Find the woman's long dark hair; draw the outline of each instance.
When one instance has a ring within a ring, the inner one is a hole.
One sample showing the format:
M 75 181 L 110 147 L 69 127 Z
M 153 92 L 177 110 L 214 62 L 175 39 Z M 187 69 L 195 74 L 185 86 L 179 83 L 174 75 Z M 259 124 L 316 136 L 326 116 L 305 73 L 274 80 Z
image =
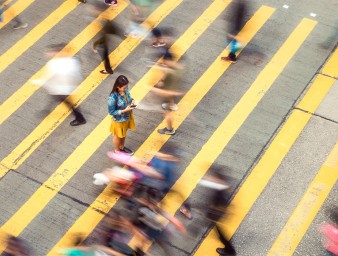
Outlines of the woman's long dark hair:
M 120 88 L 128 84 L 129 82 L 129 81 L 126 76 L 122 75 L 118 76 L 115 82 L 112 90 L 110 94 L 114 93 L 118 91 L 118 88 Z

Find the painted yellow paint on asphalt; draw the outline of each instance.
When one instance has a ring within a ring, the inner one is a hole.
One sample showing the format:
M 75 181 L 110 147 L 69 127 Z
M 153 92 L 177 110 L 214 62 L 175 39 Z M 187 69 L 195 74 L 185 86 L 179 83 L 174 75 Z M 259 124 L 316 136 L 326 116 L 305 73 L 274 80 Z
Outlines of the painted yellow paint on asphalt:
M 281 232 L 271 248 L 267 255 L 271 256 L 276 255 L 285 256 L 292 255 L 310 225 L 336 182 L 338 177 L 338 141 L 330 153 L 330 154 L 312 182 L 311 183 L 308 189 L 299 203 Z
M 33 28 L 20 40 L 4 53 L 0 57 L 0 73 L 2 72 L 20 56 L 53 27 L 68 14 L 73 10 L 74 10 L 79 3 L 77 0 L 69 0 L 64 2 L 46 18 L 39 24 Z
M 202 148 L 184 172 L 181 177 L 176 183 L 173 188 L 175 190 L 181 190 L 187 198 L 198 182 L 204 175 L 213 162 L 222 152 L 225 147 L 232 138 L 272 85 L 275 80 L 283 70 L 287 64 L 299 48 L 316 24 L 315 21 L 304 19 L 297 27 L 278 51 L 271 60 L 260 73 L 251 86 L 235 106 Z M 173 215 L 183 202 L 182 199 L 177 198 L 174 200 L 170 200 L 171 204 L 169 205 L 167 210 Z M 205 163 L 206 159 L 211 163 Z
M 112 189 L 108 186 L 96 199 L 91 205 L 66 233 L 65 235 L 53 249 L 53 253 L 60 247 L 67 246 L 73 234 L 79 232 L 86 236 L 91 233 L 91 232 L 102 219 L 105 216 L 101 213 L 108 213 L 110 209 L 114 206 L 118 198 L 119 197 L 108 196 L 111 190 Z M 228 53 L 228 49 L 222 52 L 222 53 L 211 66 L 203 75 L 192 88 L 181 101 L 178 105 L 184 105 L 188 102 L 193 103 L 188 105 L 187 105 L 185 110 L 181 108 L 179 112 L 183 111 L 180 121 L 176 122 L 177 127 L 184 121 L 183 115 L 186 117 L 198 103 L 217 80 L 229 66 L 229 63 L 221 61 L 220 57 Z M 165 143 L 169 136 L 159 136 L 155 128 L 155 130 L 135 153 L 136 156 L 143 157 L 146 152 L 151 151 L 157 151 Z M 254 16 L 248 23 L 248 27 L 252 25 L 252 29 L 247 34 L 247 40 L 249 40 L 253 37 L 274 11 L 274 9 L 266 6 L 260 8 L 258 12 Z M 143 90 L 134 90 L 137 85 L 131 91 L 134 98 L 139 101 L 144 94 Z M 100 129 L 108 135 L 106 127 L 109 126 L 111 118 L 109 116 L 96 128 L 99 128 L 102 124 L 105 128 Z M 211 71 L 214 79 L 210 80 Z M 151 156 L 148 155 L 148 158 L 143 160 L 150 160 Z M 195 97 L 193 101 L 191 101 L 191 96 Z M 201 15 L 200 19 L 204 19 L 203 15 Z M 217 6 L 215 1 L 213 7 Z M 199 25 L 202 26 L 203 22 Z M 178 42 L 181 42 L 179 38 Z M 95 148 L 99 146 L 98 144 Z
M 56 171 L 33 195 L 3 226 L 0 233 L 4 235 L 4 232 L 14 235 L 19 235 L 22 231 L 48 203 L 57 193 L 79 169 L 95 151 L 97 147 L 91 147 L 92 144 L 97 144 L 101 145 L 106 138 L 108 137 L 106 125 L 101 125 L 99 129 L 95 129 Z M 156 23 L 152 24 L 155 26 L 161 21 L 183 1 L 179 0 L 177 1 L 167 1 L 156 10 L 150 17 Z M 132 50 L 142 41 L 133 39 L 131 40 L 126 40 L 124 47 L 118 46 L 121 48 L 126 50 L 120 52 L 120 63 Z M 61 116 L 66 114 L 68 110 L 63 105 L 59 105 L 56 110 L 61 112 Z M 183 42 L 189 45 L 193 44 L 190 40 L 195 40 L 199 37 L 193 37 Z M 4 245 L 0 243 L 0 252 L 4 250 Z M 50 115 L 47 118 L 49 122 L 54 116 Z M 211 11 L 210 15 L 214 15 L 215 13 Z M 39 129 L 43 129 L 47 128 L 43 126 Z M 205 31 L 206 27 L 200 31 Z M 88 83 L 88 87 L 93 85 Z M 25 160 L 20 159 L 21 163 Z M 62 116 L 63 120 L 66 118 Z M 90 147 L 93 150 L 89 150 Z
M 228 237 L 232 237 L 243 220 L 267 184 L 294 143 L 312 116 L 310 113 L 314 113 L 333 85 L 336 80 L 319 74 L 307 92 L 288 118 L 258 163 L 243 184 L 231 202 L 229 208 L 236 210 L 222 223 L 226 230 Z M 206 251 L 212 255 L 218 255 L 214 250 L 222 245 L 216 237 L 214 229 L 203 242 L 195 255 L 205 255 Z M 210 248 L 213 248 L 213 252 L 210 253 Z M 308 111 L 309 113 L 303 111 Z
M 46 66 L 44 66 L 29 79 L 22 87 L 17 90 L 0 105 L 0 124 L 1 124 L 23 105 L 40 87 L 32 84 L 32 80 L 41 78 L 45 73 Z M 112 7 L 105 11 L 97 18 L 92 22 L 84 29 L 72 40 L 68 43 L 65 49 L 70 49 L 70 54 L 74 55 L 83 47 L 102 29 L 102 24 L 99 22 L 102 16 L 110 20 L 114 19 L 119 14 L 127 7 L 127 2 L 120 0 L 118 7 Z M 60 53 L 63 54 L 64 50 Z
M 268 253 L 268 255 L 279 255 L 283 256 L 292 255 L 309 227 L 317 214 L 338 178 L 338 144 L 337 142 L 330 154 L 311 183 L 308 189 L 294 211 Z
M 307 98 L 307 100 L 302 100 L 296 107 L 305 111 L 307 111 L 311 113 L 314 113 L 318 106 L 318 99 L 322 99 L 327 93 L 326 88 L 329 86 L 330 87 L 335 81 L 335 79 L 324 75 L 319 74 L 314 81 L 311 88 L 321 88 L 321 87 L 325 88 L 325 89 L 321 90 L 310 90 L 306 92 Z M 338 54 L 338 47 L 336 51 Z
M 322 71 L 322 73 L 333 77 L 338 78 L 338 54 L 337 47 L 334 53 L 333 53 L 328 61 L 324 67 Z
M 0 23 L 0 29 L 6 25 L 17 16 L 18 16 L 28 7 L 36 0 L 19 0 L 17 1 L 7 9 L 4 11 L 3 16 L 3 22 Z M 5 5 L 10 4 L 11 0 L 7 1 L 6 1 Z
M 69 109 L 64 104 L 60 104 L 11 152 L 8 156 L 1 161 L 0 166 L 0 178 L 4 176 L 11 169 L 17 169 L 29 156 L 66 118 L 70 113 Z M 99 66 L 93 70 L 91 74 L 82 82 L 75 92 L 77 105 L 78 105 L 90 95 L 100 84 L 104 80 L 109 76 L 104 75 L 99 72 L 102 68 L 103 62 Z M 141 42 L 143 39 L 126 38 L 110 55 L 112 59 L 111 63 L 114 70 Z M 173 0 L 171 1 L 166 1 L 153 12 L 147 19 L 145 23 L 156 26 L 175 8 L 184 0 Z M 150 20 L 154 20 L 154 23 L 150 23 Z

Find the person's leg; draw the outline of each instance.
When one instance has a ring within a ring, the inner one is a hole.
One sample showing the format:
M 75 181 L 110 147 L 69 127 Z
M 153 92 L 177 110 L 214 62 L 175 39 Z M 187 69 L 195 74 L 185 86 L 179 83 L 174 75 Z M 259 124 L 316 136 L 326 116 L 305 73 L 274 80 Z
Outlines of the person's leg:
M 230 53 L 225 57 L 221 57 L 221 59 L 225 61 L 229 61 L 233 63 L 236 63 L 237 61 L 236 53 L 238 50 L 237 45 L 237 41 L 234 36 L 230 35 L 228 35 L 227 40 L 227 44 L 230 44 Z
M 221 255 L 236 255 L 236 251 L 235 250 L 231 243 L 228 241 L 223 233 L 220 229 L 218 225 L 216 224 L 215 226 L 218 233 L 219 238 L 222 243 L 223 243 L 224 247 L 225 248 L 217 248 L 216 251 Z
M 158 133 L 162 134 L 173 135 L 177 132 L 173 129 L 173 118 L 171 114 L 171 111 L 164 110 L 166 111 L 164 111 L 164 115 L 166 122 L 166 127 L 162 129 L 160 129 L 159 128 Z
M 28 25 L 29 24 L 24 22 L 17 16 L 16 15 L 14 19 L 13 19 L 16 24 L 13 26 L 13 30 L 14 29 L 26 28 Z
M 165 116 L 167 127 L 170 131 L 171 130 L 173 129 L 173 118 L 171 112 L 172 111 L 165 111 Z
M 120 143 L 120 150 L 124 149 L 125 145 L 124 147 L 125 141 L 125 137 L 123 138 L 121 138 Z
M 98 52 L 100 52 L 101 57 L 104 62 L 104 64 L 105 70 L 100 71 L 101 73 L 108 74 L 113 74 L 114 72 L 112 68 L 111 67 L 109 56 L 109 53 L 107 44 L 107 40 L 105 40 L 102 49 Z
M 115 152 L 120 151 L 121 144 L 122 138 L 119 138 L 119 137 L 115 135 L 113 138 L 113 144 Z
M 134 153 L 132 150 L 126 147 L 125 146 L 125 137 L 123 138 L 121 138 L 120 148 L 119 150 L 124 152 L 125 153 L 130 154 L 128 155 L 133 155 Z
M 75 108 L 73 103 L 73 99 L 72 96 L 60 96 L 64 98 L 63 102 L 65 102 L 72 110 L 75 117 L 75 120 L 71 121 L 70 124 L 72 126 L 76 126 L 87 123 L 86 122 L 86 120 L 80 111 L 79 107 Z

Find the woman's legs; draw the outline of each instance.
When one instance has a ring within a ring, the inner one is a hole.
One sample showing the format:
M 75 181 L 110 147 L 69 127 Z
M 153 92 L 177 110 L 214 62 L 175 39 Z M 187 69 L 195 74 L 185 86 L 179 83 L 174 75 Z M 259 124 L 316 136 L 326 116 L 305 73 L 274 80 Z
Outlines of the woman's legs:
M 124 147 L 125 141 L 125 137 L 123 138 L 121 138 L 120 149 L 120 150 L 124 149 L 125 145 Z
M 120 151 L 121 149 L 121 144 L 123 143 L 124 146 L 124 139 L 126 138 L 120 138 L 115 135 L 113 138 L 113 143 L 115 152 Z

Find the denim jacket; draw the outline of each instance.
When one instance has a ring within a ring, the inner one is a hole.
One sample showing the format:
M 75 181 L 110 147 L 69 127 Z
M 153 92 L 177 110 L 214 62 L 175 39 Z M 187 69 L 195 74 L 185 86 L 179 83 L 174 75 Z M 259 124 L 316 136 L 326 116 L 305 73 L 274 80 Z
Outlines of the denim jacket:
M 125 92 L 128 103 L 126 101 L 124 96 L 116 92 L 111 94 L 109 97 L 108 102 L 108 111 L 109 113 L 113 118 L 116 122 L 122 122 L 129 121 L 130 119 L 130 113 L 132 112 L 128 112 L 122 113 L 122 112 L 132 101 L 133 100 L 128 89 L 126 89 Z

